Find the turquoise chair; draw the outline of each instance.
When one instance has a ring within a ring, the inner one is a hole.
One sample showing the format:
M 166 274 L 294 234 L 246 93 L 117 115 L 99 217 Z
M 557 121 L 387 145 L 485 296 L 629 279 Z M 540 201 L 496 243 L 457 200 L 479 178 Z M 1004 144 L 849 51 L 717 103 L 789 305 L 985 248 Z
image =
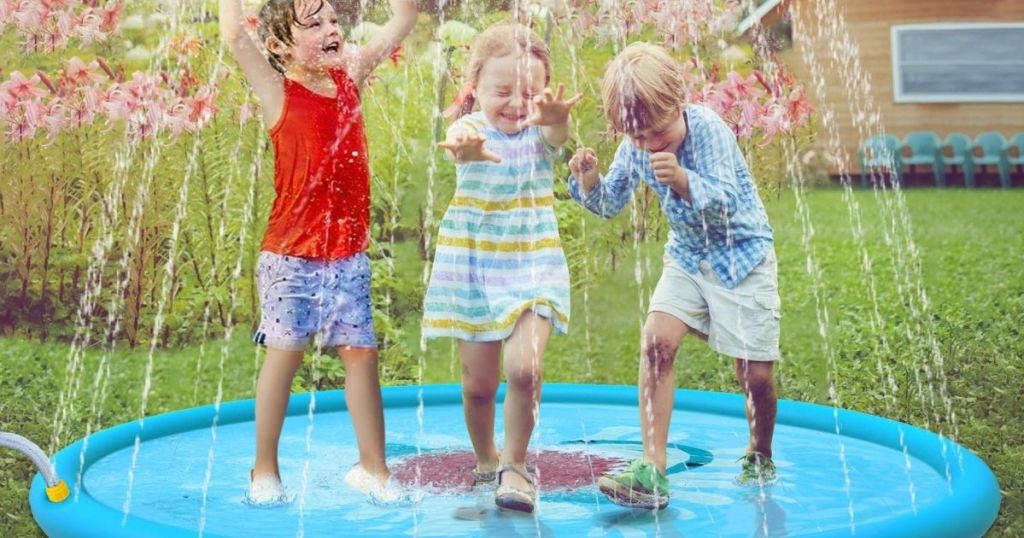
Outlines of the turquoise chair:
M 944 163 L 950 167 L 959 166 L 964 178 L 966 188 L 974 188 L 974 167 L 972 149 L 973 142 L 968 135 L 961 133 L 950 133 L 944 141 L 942 149 Z
M 1024 132 L 1019 132 L 1012 136 L 1004 147 L 1003 153 L 1004 159 L 1008 169 L 1008 175 L 1017 167 L 1024 167 Z
M 900 154 L 901 141 L 897 136 L 888 134 L 873 135 L 863 142 L 858 150 L 861 170 L 861 187 L 868 187 L 867 176 L 873 173 L 879 168 L 890 171 L 896 184 L 900 184 L 902 169 Z
M 901 162 L 904 167 L 909 165 L 912 169 L 918 165 L 926 165 L 931 168 L 935 179 L 936 186 L 941 187 L 945 185 L 945 164 L 941 150 L 941 140 L 936 133 L 929 131 L 909 132 L 904 139 L 901 149 Z
M 974 139 L 973 152 L 973 161 L 976 166 L 983 166 L 992 165 L 996 166 L 999 172 L 1001 187 L 1006 188 L 1010 187 L 1009 176 L 1009 166 L 1004 157 L 1004 149 L 1007 143 L 1003 135 L 997 132 L 986 132 L 980 134 Z

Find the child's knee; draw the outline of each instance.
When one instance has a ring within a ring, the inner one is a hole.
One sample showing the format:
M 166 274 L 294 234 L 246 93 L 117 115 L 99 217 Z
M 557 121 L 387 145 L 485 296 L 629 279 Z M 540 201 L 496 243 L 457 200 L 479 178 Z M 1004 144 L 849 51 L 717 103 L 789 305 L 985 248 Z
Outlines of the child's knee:
M 510 389 L 531 392 L 535 391 L 541 385 L 541 372 L 539 367 L 529 364 L 527 364 L 522 367 L 517 367 L 509 369 L 506 373 L 506 382 Z
M 463 399 L 468 403 L 475 405 L 481 405 L 494 401 L 497 390 L 497 383 L 484 382 L 480 381 L 473 382 L 473 381 L 468 382 L 464 381 L 462 388 Z
M 656 333 L 649 333 L 645 332 L 643 340 L 643 357 L 646 367 L 657 372 L 666 371 L 672 366 L 678 349 L 678 345 L 666 338 L 662 338 Z
M 743 387 L 745 391 L 755 394 L 766 394 L 774 389 L 774 382 L 773 371 L 770 363 L 761 363 L 750 361 L 737 361 L 737 381 Z

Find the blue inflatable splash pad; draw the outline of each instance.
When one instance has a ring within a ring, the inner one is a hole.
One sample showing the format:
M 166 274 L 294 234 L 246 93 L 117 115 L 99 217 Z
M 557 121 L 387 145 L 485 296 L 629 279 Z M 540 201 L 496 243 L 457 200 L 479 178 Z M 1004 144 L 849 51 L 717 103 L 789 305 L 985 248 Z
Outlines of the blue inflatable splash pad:
M 413 491 L 410 502 L 396 506 L 376 506 L 344 484 L 344 473 L 359 459 L 342 391 L 292 395 L 281 439 L 281 473 L 293 502 L 277 508 L 253 508 L 244 502 L 253 454 L 253 400 L 176 411 L 104 430 L 68 446 L 54 456 L 56 471 L 71 487 L 71 498 L 56 505 L 46 499 L 42 477 L 36 476 L 30 494 L 31 511 L 41 527 L 50 537 L 405 536 L 899 536 L 959 537 L 982 536 L 995 520 L 1001 496 L 994 475 L 977 456 L 954 442 L 918 428 L 879 417 L 816 405 L 781 400 L 773 447 L 780 479 L 770 487 L 740 487 L 733 482 L 748 438 L 741 396 L 679 389 L 669 439 L 669 472 L 672 500 L 668 510 L 645 512 L 626 509 L 608 502 L 593 485 L 598 475 L 641 455 L 636 387 L 550 384 L 544 387 L 539 421 L 530 452 L 540 480 L 540 500 L 535 514 L 509 513 L 493 506 L 493 490 L 470 488 L 471 446 L 463 422 L 460 387 L 453 385 L 384 388 L 389 463 L 396 476 Z M 500 405 L 497 438 L 502 439 Z

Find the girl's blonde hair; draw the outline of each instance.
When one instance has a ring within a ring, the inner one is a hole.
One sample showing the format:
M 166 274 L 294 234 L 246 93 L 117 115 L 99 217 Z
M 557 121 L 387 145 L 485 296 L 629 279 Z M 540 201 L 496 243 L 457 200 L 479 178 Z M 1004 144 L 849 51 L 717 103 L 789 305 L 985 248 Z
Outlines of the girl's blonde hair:
M 682 109 L 685 105 L 684 93 L 686 84 L 681 65 L 663 48 L 653 44 L 638 42 L 629 45 L 611 61 L 602 80 L 603 112 L 614 130 L 620 132 L 640 130 L 653 127 Z
M 478 87 L 480 74 L 483 66 L 488 59 L 507 56 L 518 51 L 526 52 L 535 59 L 542 62 L 545 74 L 544 86 L 548 87 L 552 74 L 549 46 L 538 35 L 525 25 L 514 23 L 504 23 L 489 27 L 474 38 L 470 47 L 470 54 L 465 71 L 465 84 L 457 99 L 450 111 L 449 116 L 460 117 L 471 112 L 475 104 L 475 99 L 468 90 Z

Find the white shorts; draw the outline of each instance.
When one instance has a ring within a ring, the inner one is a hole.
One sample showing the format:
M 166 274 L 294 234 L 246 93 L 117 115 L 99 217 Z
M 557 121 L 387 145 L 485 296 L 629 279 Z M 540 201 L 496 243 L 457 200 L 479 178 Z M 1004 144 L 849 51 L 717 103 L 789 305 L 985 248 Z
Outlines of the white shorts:
M 771 361 L 779 359 L 779 342 L 781 306 L 777 282 L 777 264 L 774 251 L 770 249 L 765 259 L 733 289 L 726 288 L 707 262 L 701 262 L 698 273 L 690 274 L 666 254 L 664 261 L 663 273 L 652 295 L 648 312 L 662 312 L 676 317 L 692 329 L 706 336 L 710 347 L 719 353 L 738 358 L 761 361 Z

